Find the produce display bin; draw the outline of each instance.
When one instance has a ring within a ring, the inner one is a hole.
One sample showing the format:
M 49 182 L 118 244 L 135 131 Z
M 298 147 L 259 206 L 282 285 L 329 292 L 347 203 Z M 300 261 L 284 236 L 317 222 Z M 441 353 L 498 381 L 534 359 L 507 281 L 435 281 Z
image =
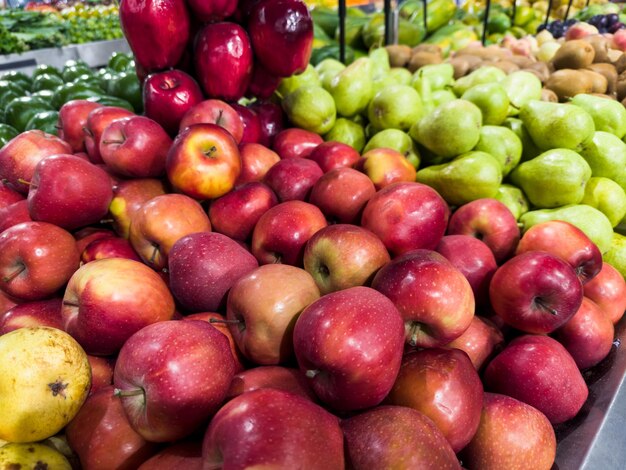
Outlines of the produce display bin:
M 29 51 L 17 54 L 0 55 L 0 73 L 10 70 L 16 70 L 28 74 L 32 73 L 38 65 L 43 64 L 50 65 L 61 69 L 67 60 L 82 60 L 93 68 L 105 66 L 109 58 L 113 52 L 121 52 L 130 53 L 130 49 L 125 39 L 112 40 L 70 45 L 59 48 L 48 48 Z

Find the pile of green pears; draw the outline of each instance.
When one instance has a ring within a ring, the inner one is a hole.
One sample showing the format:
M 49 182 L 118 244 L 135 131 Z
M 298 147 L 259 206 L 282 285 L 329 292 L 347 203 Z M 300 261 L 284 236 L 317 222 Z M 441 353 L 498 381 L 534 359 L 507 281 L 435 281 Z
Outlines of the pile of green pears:
M 608 262 L 615 265 L 626 277 L 626 237 L 619 233 L 626 225 L 626 108 L 619 102 L 587 94 L 577 95 L 567 104 L 542 100 L 542 84 L 535 74 L 518 70 L 507 75 L 500 67 L 484 66 L 455 80 L 453 67 L 447 63 L 425 65 L 413 73 L 403 68 L 390 68 L 388 50 L 380 48 L 346 66 L 333 59 L 326 59 L 301 74 L 283 80 L 278 89 L 284 111 L 294 125 L 319 134 L 326 140 L 346 143 L 364 154 L 373 148 L 386 147 L 399 151 L 417 168 L 417 181 L 435 188 L 452 208 L 480 198 L 496 198 L 508 206 L 524 230 L 543 221 L 558 219 L 570 222 L 582 229 L 598 246 Z

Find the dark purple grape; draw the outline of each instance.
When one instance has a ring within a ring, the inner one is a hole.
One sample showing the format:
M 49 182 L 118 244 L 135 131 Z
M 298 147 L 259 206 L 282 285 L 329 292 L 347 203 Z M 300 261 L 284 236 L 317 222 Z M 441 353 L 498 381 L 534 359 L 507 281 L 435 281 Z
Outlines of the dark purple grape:
M 610 33 L 614 33 L 618 31 L 619 30 L 626 28 L 626 24 L 625 26 L 624 24 L 619 22 L 612 25 L 608 28 L 608 32 Z
M 541 24 L 537 27 L 537 31 L 536 32 L 538 33 L 546 29 L 546 25 L 547 24 L 543 23 Z
M 619 22 L 619 15 L 614 13 L 612 14 L 610 14 L 606 15 L 607 26 L 609 26 L 609 27 Z
M 595 15 L 590 18 L 586 22 L 594 26 L 598 27 L 602 25 L 602 22 L 606 22 L 605 18 L 604 20 L 604 15 Z
M 579 22 L 577 21 L 579 20 L 573 19 L 575 18 L 571 18 L 567 20 L 563 23 L 567 26 L 571 26 Z

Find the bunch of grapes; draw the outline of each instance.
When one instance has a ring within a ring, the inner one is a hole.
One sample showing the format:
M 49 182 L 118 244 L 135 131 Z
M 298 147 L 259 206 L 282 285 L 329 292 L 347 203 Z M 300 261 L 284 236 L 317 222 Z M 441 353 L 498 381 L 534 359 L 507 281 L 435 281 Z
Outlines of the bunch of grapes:
M 579 21 L 575 19 L 571 18 L 565 21 L 559 20 L 555 20 L 546 24 L 541 24 L 537 29 L 537 33 L 543 31 L 544 29 L 551 33 L 554 38 L 557 39 L 563 37 L 567 31 L 570 27 Z
M 614 13 L 610 14 L 604 15 L 596 15 L 591 18 L 586 22 L 594 26 L 598 29 L 600 33 L 614 33 L 619 30 L 626 28 L 626 25 L 620 22 L 619 15 Z

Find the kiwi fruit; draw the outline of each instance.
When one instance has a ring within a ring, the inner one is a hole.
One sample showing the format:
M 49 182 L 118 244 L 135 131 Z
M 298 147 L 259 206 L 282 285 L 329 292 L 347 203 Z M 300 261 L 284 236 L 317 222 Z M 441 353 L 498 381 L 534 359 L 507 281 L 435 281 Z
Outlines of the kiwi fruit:
M 593 81 L 591 77 L 580 71 L 572 69 L 562 69 L 553 73 L 545 83 L 545 87 L 553 91 L 558 97 L 561 102 L 567 101 L 569 99 L 578 94 L 585 93 L 591 93 L 593 90 Z
M 423 52 L 427 52 L 435 54 L 442 56 L 442 51 L 440 46 L 433 44 L 427 44 L 423 43 L 416 46 L 412 49 L 413 54 L 414 53 Z
M 545 83 L 551 74 L 551 72 L 545 62 L 538 62 L 531 64 L 531 66 L 525 68 L 525 70 L 535 73 L 542 82 Z
M 593 84 L 592 93 L 596 93 L 605 94 L 607 91 L 608 85 L 608 81 L 605 76 L 597 72 L 587 69 L 583 69 L 578 71 L 585 74 L 591 79 Z
M 611 96 L 615 97 L 617 80 L 618 75 L 614 65 L 609 63 L 599 63 L 590 65 L 587 69 L 602 74 L 607 80 L 607 88 L 606 93 Z
M 498 61 L 486 63 L 486 65 L 489 65 L 497 67 L 504 71 L 507 74 L 509 74 L 520 69 L 518 65 L 511 61 L 507 60 L 500 60 L 502 61 Z
M 551 61 L 556 70 L 567 69 L 576 69 L 585 68 L 593 63 L 595 55 L 595 49 L 591 44 L 583 40 L 571 40 L 565 42 L 557 51 Z
M 531 59 L 528 57 L 520 55 L 513 55 L 507 59 L 509 61 L 514 63 L 519 66 L 520 69 L 527 68 L 531 67 L 535 62 Z
M 617 100 L 622 101 L 626 98 L 626 77 L 625 77 L 621 80 L 618 79 L 616 87 L 616 90 Z
M 622 53 L 622 55 L 613 63 L 615 67 L 618 74 L 620 74 L 625 71 L 626 71 L 626 54 Z
M 584 38 L 583 40 L 591 44 L 594 49 L 594 56 L 593 63 L 606 63 L 610 62 L 608 55 L 608 43 L 606 38 L 600 35 L 591 35 Z
M 438 54 L 430 52 L 420 51 L 413 54 L 408 64 L 408 68 L 412 73 L 420 68 L 425 65 L 434 64 L 438 64 L 443 62 L 443 58 Z
M 392 67 L 405 67 L 408 63 L 412 55 L 412 50 L 410 46 L 404 45 L 394 45 L 396 44 L 386 46 L 386 49 L 389 55 L 390 65 Z
M 482 60 L 476 56 L 468 55 L 463 56 L 456 56 L 448 61 L 453 66 L 454 70 L 454 78 L 457 79 L 467 75 L 472 67 L 478 64 L 482 64 Z
M 555 92 L 551 90 L 544 87 L 541 92 L 541 101 L 555 102 L 559 101 L 558 97 Z

